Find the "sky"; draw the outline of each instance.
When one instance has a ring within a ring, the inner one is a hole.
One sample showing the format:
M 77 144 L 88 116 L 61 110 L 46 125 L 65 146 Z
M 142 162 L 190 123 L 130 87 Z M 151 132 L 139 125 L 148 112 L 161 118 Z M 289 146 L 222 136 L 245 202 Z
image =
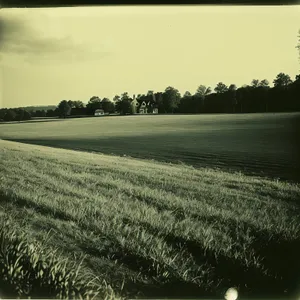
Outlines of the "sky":
M 41 8 L 6 8 L 0 10 L 0 107 L 15 107 L 35 105 L 56 105 L 62 100 L 80 100 L 86 103 L 93 96 L 112 98 L 126 91 L 129 95 L 145 93 L 149 90 L 162 91 L 169 86 L 177 88 L 182 94 L 186 91 L 195 92 L 198 86 L 202 84 L 214 88 L 218 82 L 240 86 L 251 83 L 252 79 L 267 79 L 271 84 L 278 73 L 283 72 L 289 74 L 293 80 L 300 71 L 299 54 L 296 48 L 300 26 L 300 5 L 293 6 L 125 6 Z

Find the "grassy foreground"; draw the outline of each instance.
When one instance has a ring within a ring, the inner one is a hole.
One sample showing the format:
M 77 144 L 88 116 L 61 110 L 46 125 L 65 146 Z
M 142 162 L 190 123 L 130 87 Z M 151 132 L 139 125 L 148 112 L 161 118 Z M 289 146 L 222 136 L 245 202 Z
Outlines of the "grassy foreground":
M 299 286 L 300 220 L 300 185 L 294 184 L 206 169 L 196 169 L 190 166 L 166 164 L 151 161 L 58 149 L 0 140 L 0 212 L 2 218 L 9 217 L 13 219 L 16 229 L 26 233 L 29 240 L 42 241 L 49 248 L 59 248 L 62 256 L 71 260 L 84 254 L 83 268 L 107 282 L 117 294 L 124 296 L 189 296 L 193 297 L 220 296 L 228 286 L 238 286 L 242 295 L 284 295 L 284 291 L 294 293 Z

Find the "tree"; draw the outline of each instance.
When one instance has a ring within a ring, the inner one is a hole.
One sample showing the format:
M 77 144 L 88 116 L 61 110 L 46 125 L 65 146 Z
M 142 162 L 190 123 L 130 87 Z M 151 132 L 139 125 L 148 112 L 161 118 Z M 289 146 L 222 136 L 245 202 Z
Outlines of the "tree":
M 259 86 L 262 87 L 269 87 L 269 81 L 267 79 L 263 79 L 265 80 L 260 81 Z
M 243 85 L 243 86 L 237 89 L 236 94 L 237 103 L 239 110 L 241 113 L 248 112 L 249 110 L 249 102 L 251 98 L 251 94 L 252 88 L 248 85 Z
M 23 120 L 30 120 L 31 118 L 31 114 L 26 110 L 24 110 Z
M 162 92 L 158 92 L 154 94 L 156 100 L 156 104 L 158 109 L 158 113 L 160 113 L 164 112 L 163 96 L 163 93 Z
M 31 116 L 29 112 L 22 108 L 20 109 L 15 110 L 15 111 L 17 115 L 15 118 L 15 120 L 21 121 L 26 120 L 32 119 L 31 118 Z
M 124 115 L 132 113 L 132 109 L 131 102 L 129 99 L 122 99 L 124 100 L 117 101 L 115 107 L 118 112 L 122 115 Z
M 179 111 L 182 113 L 196 113 L 196 110 L 197 108 L 195 104 L 195 96 L 194 96 L 188 91 L 187 90 L 181 99 L 180 98 Z
M 108 98 L 103 98 L 101 102 L 102 108 L 103 109 L 105 113 L 113 113 L 114 111 L 114 103 L 109 100 Z
M 276 78 L 273 82 L 274 83 L 274 87 L 279 87 L 286 88 L 290 83 L 291 85 L 292 81 L 289 75 L 283 73 L 279 73 Z
M 270 92 L 270 99 L 272 99 L 272 101 L 269 106 L 271 107 L 271 111 L 279 112 L 282 111 L 289 111 L 293 105 L 292 103 L 291 105 L 291 95 L 290 90 L 292 87 L 292 83 L 293 83 L 289 75 L 286 74 L 281 72 L 277 76 L 274 80 L 273 83 L 274 83 L 274 87 Z
M 299 61 L 300 59 L 300 29 L 298 32 L 298 43 L 296 47 L 298 49 L 299 55 Z
M 292 105 L 294 111 L 300 111 L 300 74 L 299 74 L 295 76 L 295 80 L 292 85 L 291 88 L 290 93 L 291 97 Z
M 58 107 L 60 115 L 60 117 L 66 118 L 67 115 L 70 115 L 71 109 L 70 105 L 69 105 L 67 100 L 63 100 L 59 103 Z
M 115 97 L 114 95 L 113 101 L 116 102 L 120 101 L 120 97 L 121 96 L 117 95 Z
M 44 110 L 37 110 L 36 113 L 36 117 L 46 117 L 46 111 Z
M 24 118 L 24 111 L 25 110 L 22 109 L 18 110 L 17 115 L 18 120 L 19 118 L 19 122 L 23 120 Z
M 3 118 L 5 121 L 14 121 L 16 119 L 17 115 L 15 111 L 11 109 L 7 110 L 7 111 L 5 115 Z
M 164 111 L 168 113 L 174 113 L 175 109 L 177 109 L 180 102 L 180 98 L 181 98 L 180 94 L 178 90 L 170 86 L 166 88 L 163 94 L 163 103 Z
M 58 107 L 56 107 L 54 111 L 54 116 L 60 116 L 60 111 Z
M 128 94 L 128 92 L 123 92 L 125 93 L 121 94 L 121 101 L 125 100 L 129 100 L 130 98 Z
M 219 94 L 224 93 L 228 90 L 228 88 L 224 83 L 220 82 L 219 82 L 215 88 L 215 90 L 214 88 L 215 92 Z
M 228 89 L 230 91 L 236 91 L 237 89 L 236 85 L 235 84 L 231 84 Z
M 121 93 L 121 97 L 117 95 L 114 97 L 115 103 L 115 110 L 119 112 L 121 115 L 132 114 L 133 112 L 131 103 L 132 99 L 129 96 L 127 92 L 126 92 L 122 94 Z
M 184 97 L 189 97 L 193 95 L 188 91 L 186 91 L 183 96 Z
M 5 108 L 1 109 L 0 110 L 0 119 L 4 120 L 4 116 L 6 115 L 7 111 L 7 109 Z
M 257 79 L 253 79 L 251 83 L 251 85 L 253 88 L 257 88 L 259 85 L 259 80 Z
M 204 85 L 200 85 L 197 89 L 195 94 L 197 103 L 196 106 L 197 106 L 196 111 L 198 112 L 202 111 L 203 113 L 205 109 L 205 100 L 206 96 L 210 94 L 211 92 L 211 88 Z M 201 101 L 198 101 L 199 100 Z
M 53 117 L 54 115 L 54 110 L 50 109 L 51 110 L 47 110 L 46 115 L 48 117 Z
M 71 107 L 71 114 L 74 115 L 85 115 L 87 110 L 84 103 L 83 102 L 79 100 L 74 100 L 76 101 L 69 100 L 68 103 Z M 94 112 L 92 103 L 89 107 L 89 111 L 91 115 Z M 94 97 L 96 98 L 93 98 L 92 102 L 97 102 L 98 97 Z
M 231 84 L 228 89 L 227 94 L 228 92 L 228 101 L 229 111 L 235 113 L 236 111 L 237 99 L 236 94 L 237 88 L 235 84 Z
M 152 96 L 153 98 L 154 92 L 153 90 L 152 90 L 148 90 L 147 95 L 148 96 L 151 98 Z
M 72 100 L 68 100 L 67 102 L 68 104 L 71 108 L 71 109 L 74 108 L 74 105 Z
M 91 97 L 87 105 L 86 104 L 87 114 L 92 115 L 94 114 L 96 109 L 102 109 L 101 99 L 97 96 L 92 96 L 94 97 Z
M 84 108 L 84 103 L 82 101 L 78 100 L 73 100 L 75 101 L 69 100 L 68 103 L 71 107 L 72 108 L 78 109 L 83 108 Z
M 204 86 L 206 85 L 201 85 L 197 88 L 196 95 L 200 96 L 204 98 L 211 93 L 211 88 L 209 87 Z

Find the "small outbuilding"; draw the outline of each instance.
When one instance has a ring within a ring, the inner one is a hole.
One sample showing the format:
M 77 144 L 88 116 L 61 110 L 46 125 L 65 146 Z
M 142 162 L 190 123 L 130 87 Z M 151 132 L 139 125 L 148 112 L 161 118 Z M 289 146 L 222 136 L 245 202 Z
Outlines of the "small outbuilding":
M 94 115 L 95 116 L 104 116 L 104 114 L 105 114 L 103 109 L 96 109 Z

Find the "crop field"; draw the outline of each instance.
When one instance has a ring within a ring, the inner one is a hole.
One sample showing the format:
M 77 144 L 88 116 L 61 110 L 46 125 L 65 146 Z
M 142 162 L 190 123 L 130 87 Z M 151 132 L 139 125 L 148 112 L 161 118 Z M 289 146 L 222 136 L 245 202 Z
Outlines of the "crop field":
M 167 115 L 145 116 L 129 116 L 57 120 L 49 120 L 10 124 L 0 124 L 0 138 L 15 141 L 62 148 L 129 156 L 139 158 L 170 162 L 180 162 L 197 167 L 208 167 L 219 168 L 223 170 L 241 171 L 246 174 L 251 174 L 293 181 L 300 181 L 300 113 L 270 113 L 269 114 L 213 115 Z
M 111 285 L 116 294 L 125 297 L 214 297 L 218 300 L 229 286 L 237 286 L 243 298 L 247 296 L 294 295 L 299 289 L 300 215 L 300 188 L 298 184 L 203 168 L 195 168 L 189 165 L 165 163 L 146 160 L 54 148 L 0 140 L 0 209 L 1 219 L 8 217 L 12 219 L 17 229 L 25 231 L 29 239 L 43 241 L 48 249 L 58 248 L 64 257 L 71 259 L 84 255 L 83 268 Z M 73 144 L 76 139 L 76 122 L 52 123 L 55 133 L 52 142 L 64 141 L 62 128 L 72 131 L 67 125 L 73 124 L 74 137 Z M 23 125 L 12 125 L 6 128 L 19 128 L 21 135 L 34 136 L 33 128 Z M 41 127 L 36 132 L 43 143 L 41 131 L 51 141 L 50 132 Z M 101 128 L 100 123 L 110 122 L 100 118 L 96 123 Z M 87 132 L 81 136 L 92 141 Z M 128 118 L 124 123 L 129 125 L 132 119 Z M 3 134 L 17 135 L 16 131 Z M 118 136 L 115 129 L 110 130 Z M 105 135 L 110 131 L 107 126 Z M 21 127 L 28 128 L 22 132 Z

